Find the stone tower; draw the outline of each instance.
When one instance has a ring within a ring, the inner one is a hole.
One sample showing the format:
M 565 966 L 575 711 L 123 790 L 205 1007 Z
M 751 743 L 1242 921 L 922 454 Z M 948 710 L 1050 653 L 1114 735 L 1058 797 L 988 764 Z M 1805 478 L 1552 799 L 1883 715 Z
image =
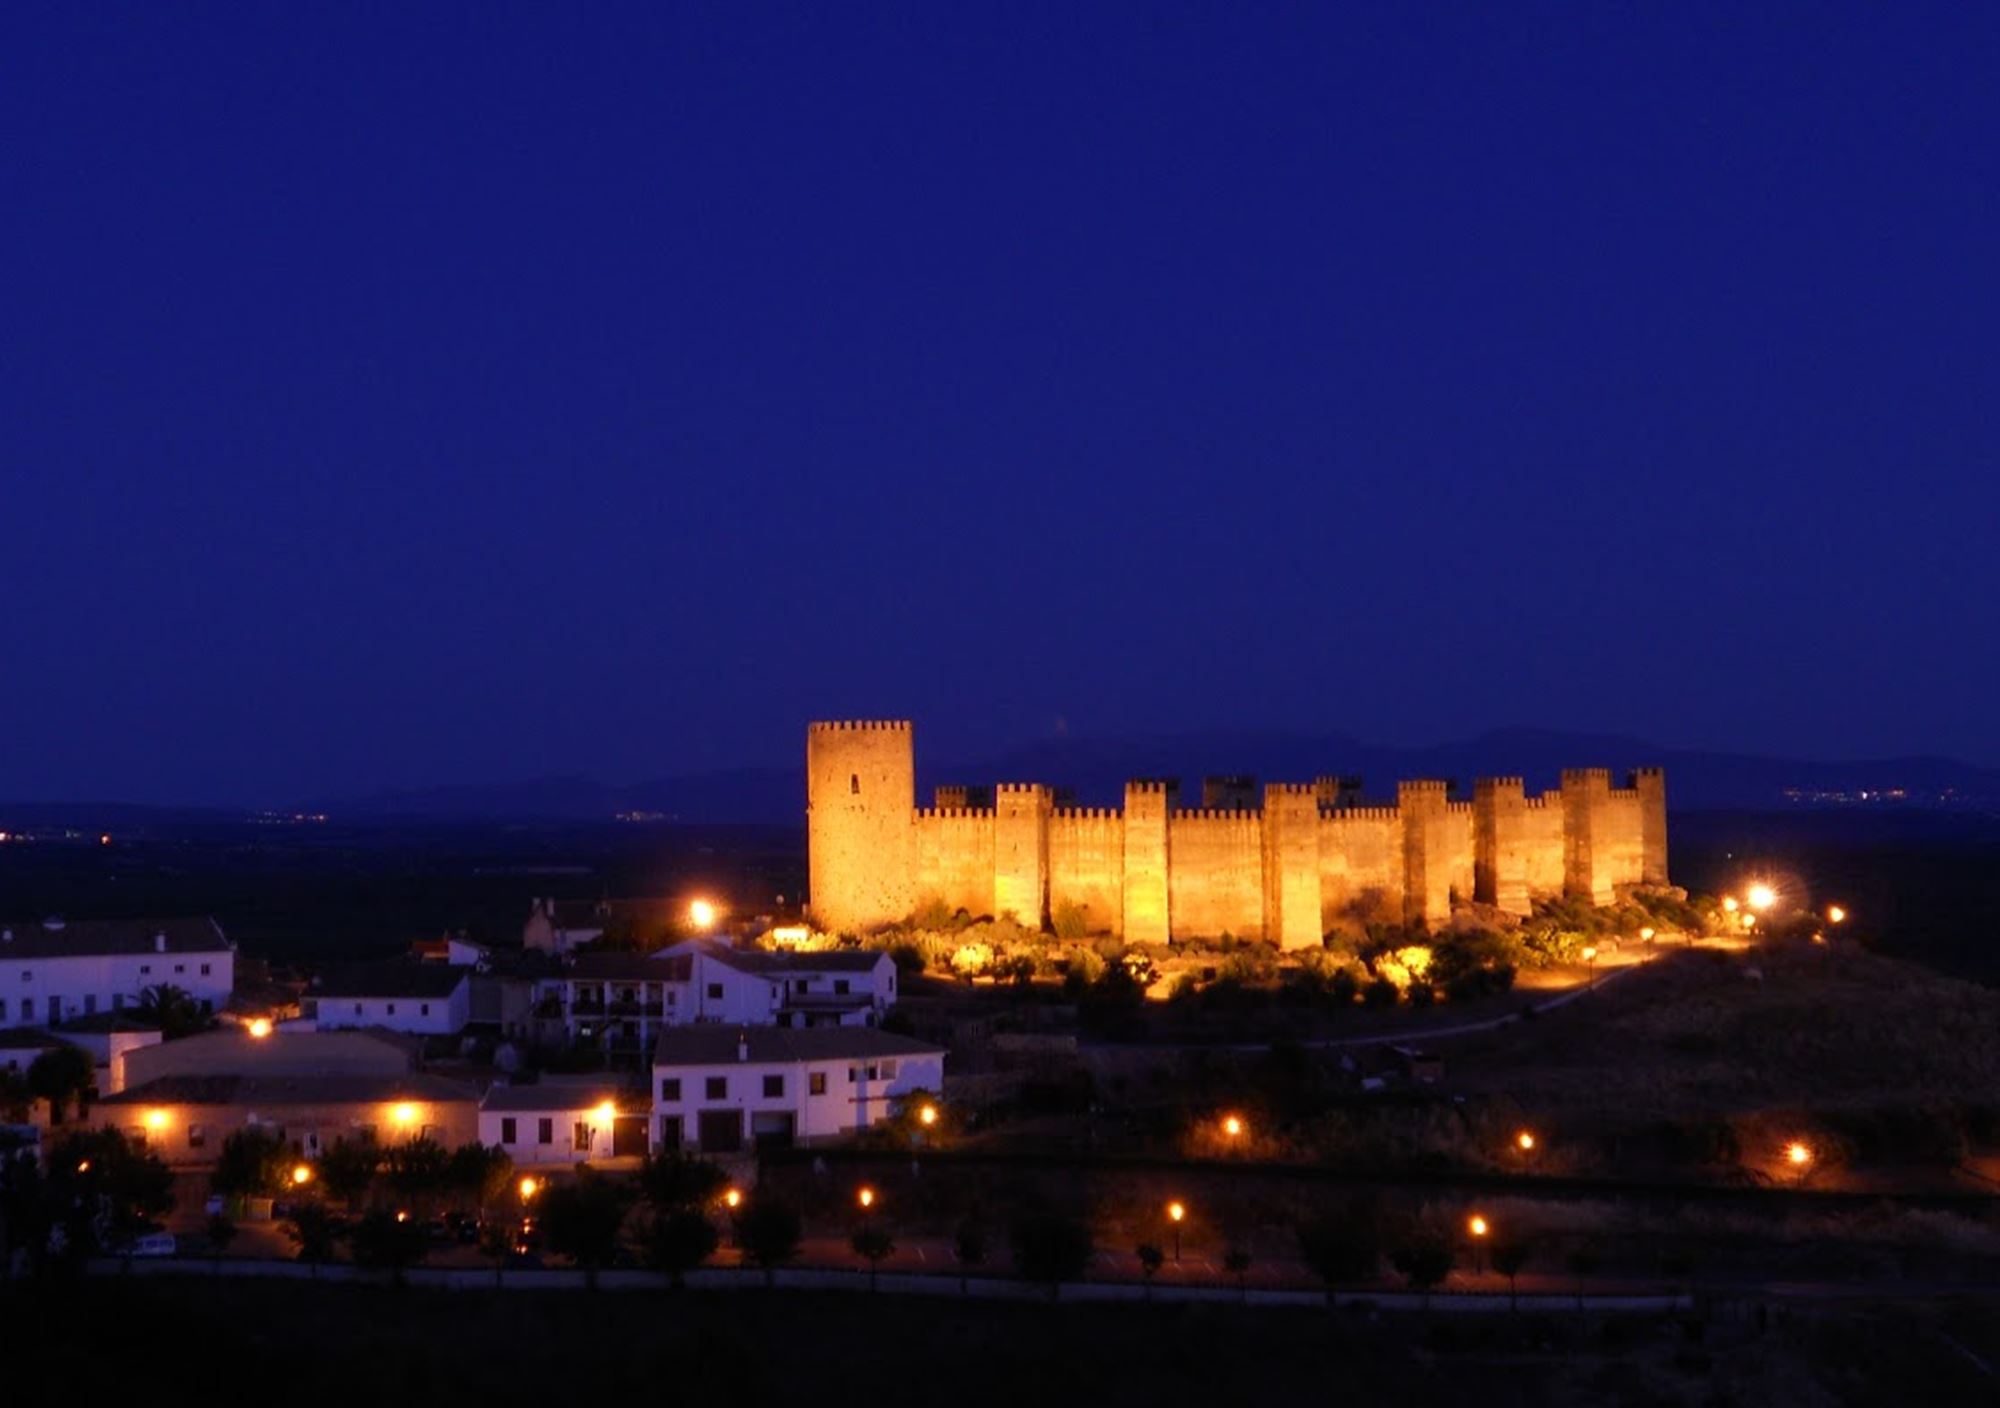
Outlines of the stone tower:
M 811 910 L 822 925 L 834 931 L 859 931 L 901 920 L 914 908 L 914 758 L 912 725 L 907 721 L 817 722 L 809 725 L 807 756 L 809 887 Z

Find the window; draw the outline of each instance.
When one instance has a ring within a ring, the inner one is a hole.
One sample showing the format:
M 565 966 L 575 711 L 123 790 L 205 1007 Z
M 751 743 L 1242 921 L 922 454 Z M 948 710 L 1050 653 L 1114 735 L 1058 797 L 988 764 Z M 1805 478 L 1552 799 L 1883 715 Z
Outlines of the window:
M 200 975 L 205 977 L 211 975 L 211 965 L 207 963 L 202 963 L 199 967 Z
M 847 995 L 850 991 L 850 982 L 846 979 L 835 979 L 833 985 L 833 990 L 836 995 Z
M 125 1001 L 125 995 L 122 993 L 114 993 L 112 1000 L 112 1006 L 114 1011 L 118 1011 L 123 1009 Z
M 357 1002 L 353 1006 L 353 1015 L 360 1016 L 363 1010 L 361 1003 Z
M 0 999 L 0 1023 L 6 1020 L 7 1011 L 5 999 Z
M 660 1099 L 665 1102 L 677 1102 L 681 1100 L 681 1080 L 677 1078 L 663 1078 L 660 1083 Z
M 424 1003 L 420 1005 L 420 1015 L 426 1017 L 430 1015 L 430 1003 Z
M 706 1077 L 705 1086 L 705 1093 L 707 1099 L 720 1099 L 727 1098 L 727 1077 L 715 1076 Z
M 537 1130 L 537 1142 L 542 1145 L 550 1145 L 553 1141 L 553 1117 L 543 1117 L 538 1119 Z
M 173 968 L 174 973 L 178 975 L 185 973 L 185 964 L 175 964 Z
M 671 988 L 666 991 L 665 998 L 666 1005 L 671 1007 L 677 1005 L 677 991 Z
M 880 1075 L 883 1080 L 894 1080 L 897 1074 L 897 1061 L 893 1059 L 886 1059 L 880 1063 Z
M 393 1017 L 396 1013 L 396 1005 L 393 1001 L 386 1004 L 386 1014 Z
M 21 1016 L 24 1021 L 30 1020 L 34 1017 L 35 1005 L 34 997 L 22 997 L 21 1002 Z
M 573 1148 L 580 1152 L 588 1152 L 592 1146 L 595 1131 L 592 1125 L 583 1121 L 576 1121 L 573 1128 Z
M 762 1093 L 765 1098 L 782 1098 L 784 1094 L 784 1078 L 782 1074 L 768 1074 L 762 1077 Z
M 83 999 L 83 1008 L 85 1015 L 90 1015 L 95 1013 L 96 1009 L 96 994 L 86 994 Z
M 206 1143 L 206 1131 L 204 1126 L 190 1123 L 187 1127 L 187 1140 L 189 1149 L 196 1150 L 204 1148 Z
M 851 795 L 859 795 L 859 790 L 858 774 L 850 774 L 850 791 Z
M 141 964 L 139 971 L 141 975 L 150 975 L 152 970 L 150 964 Z
M 826 1073 L 822 1071 L 817 1071 L 809 1074 L 809 1094 L 816 1096 L 824 1096 L 827 1091 L 827 1080 Z
M 21 975 L 21 981 L 25 983 L 32 980 L 32 970 L 22 970 Z
M 511 1145 L 517 1142 L 518 1133 L 517 1126 L 517 1119 L 513 1117 L 503 1117 L 500 1123 L 500 1138 L 502 1143 Z
M 707 985 L 707 995 L 709 999 L 716 1000 L 720 1000 L 723 996 L 723 985 L 720 983 L 711 983 Z

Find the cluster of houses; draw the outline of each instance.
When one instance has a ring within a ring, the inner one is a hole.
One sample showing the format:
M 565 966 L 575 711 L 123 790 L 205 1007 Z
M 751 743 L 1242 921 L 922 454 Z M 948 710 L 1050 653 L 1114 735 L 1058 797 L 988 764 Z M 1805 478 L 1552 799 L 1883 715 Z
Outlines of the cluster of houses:
M 99 1091 L 85 1118 L 140 1139 L 172 1165 L 208 1164 L 230 1132 L 253 1125 L 275 1129 L 310 1154 L 342 1139 L 435 1139 L 451 1147 L 473 1141 L 503 1147 L 519 1165 L 595 1163 L 681 1148 L 716 1155 L 841 1137 L 889 1118 L 907 1093 L 943 1089 L 943 1048 L 881 1029 L 897 998 L 897 970 L 886 954 L 853 950 L 778 953 L 705 938 L 648 951 L 591 949 L 583 927 L 558 927 L 555 906 L 537 900 L 521 949 L 495 952 L 456 938 L 423 944 L 409 960 L 326 971 L 280 1009 L 231 1006 L 236 950 L 209 919 L 0 926 L 0 1065 L 25 1065 L 41 1050 L 66 1043 L 92 1051 Z M 148 989 L 163 983 L 223 1021 L 217 1028 L 170 1042 L 140 1018 Z M 589 1074 L 523 1076 L 522 1050 L 557 1050 Z

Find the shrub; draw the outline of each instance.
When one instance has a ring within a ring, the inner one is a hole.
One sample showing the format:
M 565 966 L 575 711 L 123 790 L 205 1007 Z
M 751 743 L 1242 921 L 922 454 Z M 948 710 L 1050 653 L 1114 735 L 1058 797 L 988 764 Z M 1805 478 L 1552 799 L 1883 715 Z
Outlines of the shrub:
M 1052 917 L 1052 925 L 1055 935 L 1061 939 L 1071 941 L 1083 939 L 1092 932 L 1088 906 L 1072 901 L 1065 901 L 1055 907 Z
M 1371 1009 L 1381 1009 L 1394 1006 L 1398 1000 L 1400 995 L 1396 985 L 1387 978 L 1379 977 L 1370 981 L 1361 991 L 1361 998 L 1364 1006 Z
M 888 951 L 900 975 L 914 975 L 924 973 L 926 966 L 926 959 L 922 946 L 912 941 L 907 940 L 892 944 Z

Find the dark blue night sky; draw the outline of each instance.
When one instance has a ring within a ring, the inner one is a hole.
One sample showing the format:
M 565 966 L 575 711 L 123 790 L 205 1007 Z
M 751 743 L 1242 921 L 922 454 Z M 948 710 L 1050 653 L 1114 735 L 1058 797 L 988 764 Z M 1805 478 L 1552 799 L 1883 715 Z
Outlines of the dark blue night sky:
M 1273 727 L 1427 743 L 1514 723 L 1634 732 L 1666 743 L 1838 756 L 1926 750 L 2000 764 L 1995 377 L 2000 376 L 2000 8 L 1917 4 L 1010 8 L 813 6 L 14 6 L 0 22 L 0 727 L 0 797 L 253 801 L 576 771 L 614 780 L 797 757 L 807 717 L 913 715 L 927 755 L 963 755 L 1046 735 Z

